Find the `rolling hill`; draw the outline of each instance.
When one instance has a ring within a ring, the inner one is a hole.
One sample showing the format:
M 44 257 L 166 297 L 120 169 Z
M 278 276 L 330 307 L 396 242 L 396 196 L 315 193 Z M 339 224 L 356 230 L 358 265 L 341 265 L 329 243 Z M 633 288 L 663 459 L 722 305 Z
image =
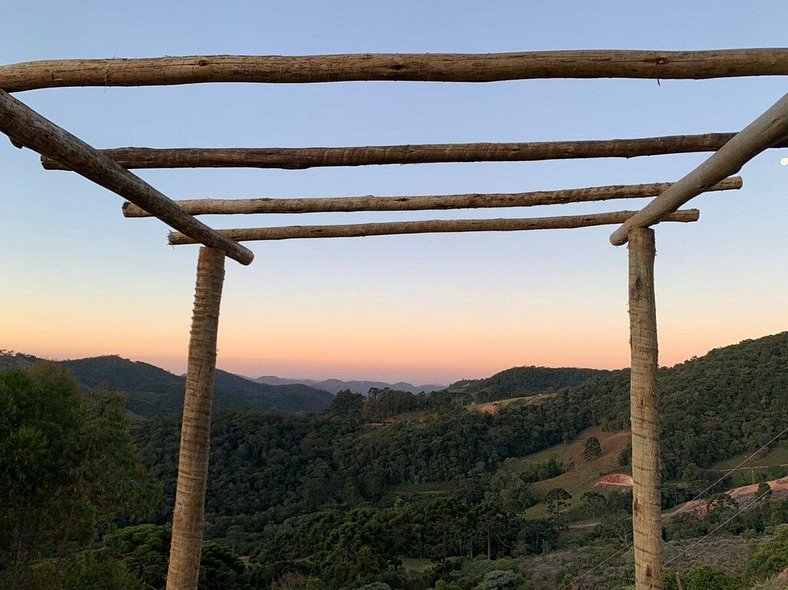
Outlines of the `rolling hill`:
M 520 397 L 526 397 L 538 394 L 553 392 L 569 387 L 577 386 L 594 377 L 609 375 L 611 371 L 583 368 L 556 368 L 528 366 L 507 369 L 484 379 L 459 381 L 449 386 L 448 392 L 467 395 L 477 402 L 485 402 Z
M 114 355 L 73 360 L 61 361 L 56 363 L 70 370 L 87 390 L 102 386 L 115 391 L 120 391 L 126 396 L 128 409 L 134 416 L 145 419 L 181 412 L 186 379 L 145 362 L 133 361 Z M 334 397 L 328 392 L 304 385 L 268 385 L 255 382 L 217 369 L 215 380 L 214 412 L 245 410 L 280 413 L 292 413 L 320 411 L 329 408 Z M 14 354 L 4 351 L 0 356 L 0 368 L 17 368 L 26 369 L 43 360 L 30 355 Z

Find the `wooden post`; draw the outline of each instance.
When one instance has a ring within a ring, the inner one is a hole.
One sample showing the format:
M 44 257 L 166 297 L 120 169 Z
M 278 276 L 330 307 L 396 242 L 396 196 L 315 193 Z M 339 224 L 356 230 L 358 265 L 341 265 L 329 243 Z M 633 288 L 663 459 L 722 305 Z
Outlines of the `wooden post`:
M 633 530 L 636 590 L 662 590 L 662 547 L 660 490 L 659 427 L 656 388 L 656 378 L 658 363 L 658 351 L 654 283 L 655 238 L 653 229 L 638 229 L 631 230 L 629 237 L 629 304 L 631 360 L 631 410 L 633 497 Z
M 202 247 L 199 254 L 193 314 L 188 357 L 188 364 L 181 434 L 178 473 L 167 584 L 167 590 L 193 590 L 197 589 L 204 525 L 204 504 L 209 457 L 211 412 L 215 369 L 218 322 L 224 274 L 224 253 L 217 249 Z

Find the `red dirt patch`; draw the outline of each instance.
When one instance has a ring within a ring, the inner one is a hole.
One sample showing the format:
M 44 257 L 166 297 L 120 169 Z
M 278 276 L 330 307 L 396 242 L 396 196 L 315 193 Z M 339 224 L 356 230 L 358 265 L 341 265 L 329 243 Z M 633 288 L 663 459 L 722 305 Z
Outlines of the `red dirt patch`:
M 621 490 L 623 488 L 631 488 L 633 483 L 632 481 L 632 477 L 626 474 L 616 473 L 604 476 L 597 481 L 594 487 L 609 488 L 617 490 Z
M 748 507 L 754 502 L 757 497 L 758 484 L 754 484 L 732 489 L 727 491 L 731 498 L 735 500 L 740 508 Z M 670 514 L 666 517 L 671 517 L 683 513 L 690 513 L 702 518 L 707 512 L 707 500 L 703 499 L 698 500 L 692 501 L 686 503 Z M 780 499 L 788 497 L 788 477 L 777 480 L 771 480 L 767 482 L 772 490 L 771 499 Z

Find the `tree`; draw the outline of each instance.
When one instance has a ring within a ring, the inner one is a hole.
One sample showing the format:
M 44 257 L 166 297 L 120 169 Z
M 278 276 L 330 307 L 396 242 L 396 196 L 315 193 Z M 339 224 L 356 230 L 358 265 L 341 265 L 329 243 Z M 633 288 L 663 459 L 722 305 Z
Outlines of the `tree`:
M 607 501 L 604 495 L 598 491 L 593 490 L 585 493 L 581 497 L 581 502 L 585 510 L 589 512 L 592 517 L 597 517 L 605 510 Z
M 151 488 L 136 457 L 127 429 L 126 412 L 119 397 L 99 391 L 83 396 L 74 377 L 52 364 L 41 364 L 27 373 L 16 371 L 0 373 L 0 474 L 0 563 L 6 562 L 19 587 L 24 587 L 28 562 L 43 557 L 61 557 L 95 539 L 100 526 L 123 514 L 130 516 L 146 508 L 152 497 Z
M 619 465 L 623 467 L 630 465 L 631 461 L 631 456 L 632 450 L 631 443 L 621 450 L 617 456 L 617 460 Z
M 707 510 L 709 514 L 727 512 L 735 512 L 738 508 L 738 502 L 727 493 L 718 493 L 711 496 L 707 502 Z
M 170 547 L 170 532 L 166 527 L 148 524 L 122 528 L 107 535 L 104 540 L 105 550 L 107 554 L 116 559 L 121 560 L 127 570 L 147 588 L 163 588 L 167 571 L 167 558 Z
M 750 561 L 747 566 L 746 574 L 748 579 L 761 581 L 788 568 L 788 526 L 783 526 L 773 538 L 759 548 Z
M 602 456 L 602 450 L 600 442 L 598 438 L 594 436 L 587 438 L 584 445 L 583 458 L 589 462 L 593 461 Z
M 768 500 L 772 495 L 772 490 L 770 484 L 767 482 L 761 482 L 758 486 L 756 494 L 756 498 L 760 498 L 761 501 Z
M 628 513 L 621 511 L 617 511 L 604 514 L 601 518 L 600 523 L 601 529 L 608 535 L 615 538 L 623 543 L 627 543 L 631 538 L 632 532 L 632 518 Z
M 548 506 L 548 512 L 553 519 L 557 522 L 560 520 L 562 508 L 568 504 L 568 501 L 573 497 L 564 488 L 554 488 L 547 493 L 545 500 Z
M 686 573 L 683 577 L 685 590 L 740 590 L 742 587 L 741 581 L 737 578 L 729 575 L 708 565 L 700 565 Z
M 493 558 L 492 547 L 494 532 L 504 525 L 506 520 L 506 513 L 502 505 L 497 502 L 486 501 L 474 507 L 475 516 L 481 530 L 486 537 L 487 553 L 487 558 L 491 560 Z
M 164 589 L 167 571 L 171 532 L 168 527 L 146 524 L 121 529 L 107 535 L 101 550 L 105 556 L 123 564 L 125 570 L 146 589 Z M 222 590 L 228 588 L 247 590 L 250 586 L 247 580 L 245 567 L 238 557 L 227 547 L 216 542 L 206 541 L 202 547 L 199 574 L 199 590 Z
M 331 404 L 331 412 L 352 424 L 360 423 L 363 417 L 364 397 L 362 394 L 355 393 L 349 390 L 339 391 Z

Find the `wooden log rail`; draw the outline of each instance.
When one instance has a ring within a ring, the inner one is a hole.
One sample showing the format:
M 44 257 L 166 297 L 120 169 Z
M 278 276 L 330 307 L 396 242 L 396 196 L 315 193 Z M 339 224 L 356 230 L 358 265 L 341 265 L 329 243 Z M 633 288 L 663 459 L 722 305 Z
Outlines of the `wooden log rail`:
M 154 168 L 191 168 L 214 167 L 271 168 L 298 170 L 319 167 L 343 167 L 373 165 L 466 162 L 503 162 L 620 157 L 625 158 L 656 155 L 716 151 L 733 138 L 735 133 L 712 133 L 708 134 L 603 140 L 503 143 L 430 144 L 346 147 L 264 148 L 162 148 L 126 147 L 100 150 L 125 168 L 133 169 Z M 44 156 L 42 162 L 43 168 L 57 170 L 68 169 L 66 165 Z M 788 141 L 774 147 L 788 147 Z
M 47 88 L 82 86 L 139 86 L 226 82 L 278 83 L 313 83 L 378 80 L 383 81 L 482 82 L 531 79 L 574 78 L 704 79 L 726 77 L 788 75 L 788 48 L 749 48 L 699 51 L 619 50 L 548 51 L 490 54 L 365 54 L 290 56 L 239 56 L 227 55 L 116 59 L 78 59 L 39 61 L 13 64 L 0 67 L 0 88 L 10 92 Z
M 216 230 L 223 235 L 235 241 L 264 241 L 309 238 L 330 238 L 432 233 L 500 231 L 521 231 L 551 229 L 567 229 L 621 223 L 636 213 L 633 211 L 620 211 L 608 213 L 558 217 L 462 220 L 435 220 L 338 225 L 294 226 L 259 228 L 247 228 Z M 696 222 L 699 218 L 699 211 L 695 209 L 676 211 L 662 221 L 683 222 Z M 183 234 L 174 232 L 169 234 L 169 245 L 194 244 L 194 240 Z
M 737 173 L 746 163 L 762 151 L 785 141 L 788 137 L 788 94 L 785 94 L 781 99 L 724 145 L 704 162 L 665 191 L 611 234 L 610 240 L 613 245 L 624 245 L 632 229 L 646 227 L 661 220 L 665 216 L 729 175 Z
M 0 129 L 17 145 L 22 145 L 62 162 L 74 171 L 145 209 L 172 227 L 189 236 L 196 241 L 221 250 L 242 264 L 249 264 L 254 259 L 251 251 L 227 238 L 181 210 L 174 202 L 144 181 L 86 143 L 53 123 L 0 89 Z
M 284 214 L 327 212 L 442 210 L 453 209 L 523 207 L 657 196 L 672 185 L 664 182 L 632 185 L 619 185 L 517 193 L 469 194 L 417 196 L 373 196 L 310 198 L 201 199 L 175 201 L 183 210 L 191 215 L 218 214 Z M 708 191 L 723 191 L 740 189 L 743 185 L 742 177 L 731 177 L 708 189 Z M 127 217 L 150 217 L 147 212 L 131 203 L 124 203 L 123 214 Z

